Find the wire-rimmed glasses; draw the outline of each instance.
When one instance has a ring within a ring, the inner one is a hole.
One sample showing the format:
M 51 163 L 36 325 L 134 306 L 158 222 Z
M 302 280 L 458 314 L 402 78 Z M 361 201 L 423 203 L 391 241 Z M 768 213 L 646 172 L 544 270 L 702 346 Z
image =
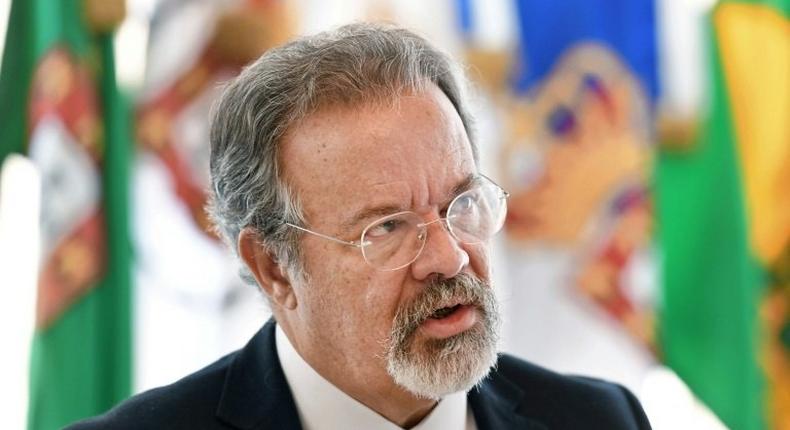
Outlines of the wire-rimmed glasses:
M 503 226 L 507 210 L 506 198 L 510 195 L 486 176 L 480 175 L 472 187 L 456 196 L 447 207 L 445 217 L 426 222 L 415 212 L 405 211 L 392 214 L 379 219 L 369 224 L 362 232 L 359 241 L 347 241 L 320 233 L 289 223 L 287 225 L 305 232 L 346 245 L 353 246 L 360 249 L 366 262 L 377 270 L 386 271 L 398 270 L 409 265 L 419 257 L 426 243 L 428 225 L 442 221 L 451 235 L 460 242 L 466 244 L 478 244 L 486 241 L 495 235 Z

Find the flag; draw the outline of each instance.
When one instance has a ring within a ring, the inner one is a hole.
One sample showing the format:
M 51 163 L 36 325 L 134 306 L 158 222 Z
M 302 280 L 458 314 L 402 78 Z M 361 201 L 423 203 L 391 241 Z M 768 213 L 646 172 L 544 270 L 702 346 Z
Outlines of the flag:
M 663 252 L 663 307 L 659 321 L 659 338 L 665 361 L 730 429 L 738 430 L 771 428 L 790 429 L 790 293 L 790 175 L 790 23 L 788 19 L 790 4 L 785 0 L 718 2 L 712 13 L 710 23 L 710 107 L 699 139 L 685 149 L 662 150 L 657 165 L 657 199 L 660 241 Z
M 501 156 L 505 187 L 511 192 L 506 230 L 512 246 L 507 255 L 513 289 L 508 301 L 515 307 L 511 321 L 514 352 L 539 363 L 564 372 L 584 373 L 615 380 L 637 391 L 646 372 L 655 364 L 653 329 L 653 295 L 656 271 L 652 251 L 652 192 L 650 182 L 654 149 L 652 133 L 653 106 L 658 94 L 655 4 L 650 0 L 564 1 L 519 0 L 515 3 L 519 26 L 518 62 L 513 79 L 514 102 L 507 116 L 508 137 Z M 519 312 L 528 303 L 531 312 Z
M 26 154 L 38 166 L 42 179 L 41 228 L 42 248 L 36 307 L 36 329 L 32 345 L 28 423 L 30 429 L 58 429 L 75 420 L 103 412 L 130 394 L 130 320 L 129 239 L 127 229 L 127 153 L 129 149 L 128 112 L 115 84 L 111 30 L 123 16 L 123 3 L 118 1 L 80 0 L 17 0 L 12 3 L 4 55 L 0 72 L 0 159 L 13 152 Z
M 521 43 L 518 51 L 521 63 L 515 78 L 515 89 L 520 92 L 526 91 L 538 84 L 549 74 L 559 57 L 574 45 L 587 41 L 601 43 L 616 53 L 639 79 L 650 99 L 655 100 L 659 93 L 656 34 L 655 3 L 651 0 L 623 0 L 601 1 L 569 0 L 558 2 L 550 2 L 538 0 L 517 0 L 516 5 Z
M 173 2 L 170 6 L 162 8 L 164 17 L 160 17 L 153 27 L 154 52 L 171 58 L 174 49 L 183 49 L 184 42 L 172 40 L 171 33 L 161 36 L 157 31 L 169 22 L 161 23 L 162 19 L 195 20 L 193 16 L 184 12 L 202 8 L 214 14 L 210 19 L 216 21 L 213 36 L 207 41 L 197 37 L 190 43 L 202 45 L 196 58 L 184 59 L 188 67 L 177 70 L 177 76 L 169 77 L 166 85 L 156 81 L 158 87 L 141 102 L 137 114 L 137 135 L 142 146 L 157 156 L 167 168 L 171 175 L 175 194 L 189 212 L 196 224 L 207 234 L 216 239 L 206 212 L 207 190 L 209 186 L 208 170 L 208 129 L 205 119 L 212 103 L 220 92 L 219 83 L 234 77 L 244 65 L 256 59 L 268 48 L 285 43 L 293 32 L 289 10 L 284 2 L 272 0 L 246 0 L 235 7 L 218 8 L 216 4 L 207 3 L 202 6 Z M 155 63 L 161 58 L 152 58 Z
M 166 384 L 240 347 L 259 329 L 270 313 L 264 308 L 259 290 L 243 283 L 238 275 L 238 264 L 213 231 L 205 210 L 209 180 L 209 109 L 221 93 L 222 83 L 239 73 L 243 65 L 257 58 L 266 49 L 285 42 L 294 29 L 290 3 L 277 0 L 185 2 L 179 0 L 161 0 L 150 19 L 145 81 L 135 108 L 137 155 L 132 166 L 133 240 L 137 264 L 133 273 L 135 289 L 134 332 L 134 391 L 143 390 Z

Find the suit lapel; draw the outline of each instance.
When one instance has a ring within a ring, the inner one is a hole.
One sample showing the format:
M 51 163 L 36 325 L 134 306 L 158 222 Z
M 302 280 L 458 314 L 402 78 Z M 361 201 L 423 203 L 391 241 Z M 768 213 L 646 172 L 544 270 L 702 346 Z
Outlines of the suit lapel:
M 216 415 L 221 420 L 240 429 L 257 429 L 272 428 L 290 430 L 297 430 L 301 428 L 295 403 L 278 358 L 275 343 L 275 323 L 271 318 L 239 353 L 229 367 Z
M 535 419 L 528 417 L 521 412 L 520 406 L 524 399 L 524 392 L 516 385 L 504 378 L 494 369 L 486 379 L 468 393 L 468 399 L 474 415 L 476 425 L 479 430 L 514 429 L 547 430 L 548 426 Z
M 239 352 L 228 369 L 222 393 L 216 414 L 219 419 L 234 427 L 245 430 L 274 428 L 288 430 L 301 430 L 301 426 L 293 397 L 289 388 L 277 355 L 275 340 L 275 320 L 269 320 L 245 347 Z M 524 392 L 517 386 L 493 370 L 489 376 L 468 394 L 468 400 L 473 412 L 477 428 L 482 430 L 514 429 L 547 430 L 547 426 L 542 423 L 523 414 L 520 407 L 524 399 Z

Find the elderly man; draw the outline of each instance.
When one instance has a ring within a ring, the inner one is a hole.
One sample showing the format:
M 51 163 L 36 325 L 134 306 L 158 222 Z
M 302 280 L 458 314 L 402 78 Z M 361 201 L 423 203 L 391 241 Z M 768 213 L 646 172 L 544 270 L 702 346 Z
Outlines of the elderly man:
M 642 429 L 650 427 L 636 398 L 621 386 L 587 378 L 562 376 L 496 352 L 500 316 L 490 282 L 489 240 L 499 231 L 505 218 L 507 193 L 478 170 L 478 156 L 461 75 L 453 62 L 418 36 L 394 27 L 357 24 L 295 41 L 267 53 L 229 84 L 216 108 L 211 130 L 212 215 L 219 231 L 243 263 L 242 277 L 259 286 L 275 315 L 244 348 L 171 385 L 140 394 L 102 416 L 77 424 L 76 428 L 357 429 Z

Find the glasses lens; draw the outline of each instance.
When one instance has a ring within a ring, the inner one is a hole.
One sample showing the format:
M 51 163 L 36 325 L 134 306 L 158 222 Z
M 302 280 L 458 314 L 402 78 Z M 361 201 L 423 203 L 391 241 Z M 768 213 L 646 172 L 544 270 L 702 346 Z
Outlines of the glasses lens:
M 365 229 L 362 235 L 362 248 L 363 256 L 370 265 L 381 270 L 394 270 L 405 266 L 414 261 L 421 251 L 425 241 L 424 230 L 419 227 L 421 220 L 415 213 L 405 212 L 388 216 L 376 221 Z
M 447 214 L 448 224 L 452 232 L 462 243 L 478 243 L 488 240 L 502 228 L 506 212 L 506 201 L 505 196 L 500 187 L 491 183 L 486 183 L 458 195 L 449 208 Z

